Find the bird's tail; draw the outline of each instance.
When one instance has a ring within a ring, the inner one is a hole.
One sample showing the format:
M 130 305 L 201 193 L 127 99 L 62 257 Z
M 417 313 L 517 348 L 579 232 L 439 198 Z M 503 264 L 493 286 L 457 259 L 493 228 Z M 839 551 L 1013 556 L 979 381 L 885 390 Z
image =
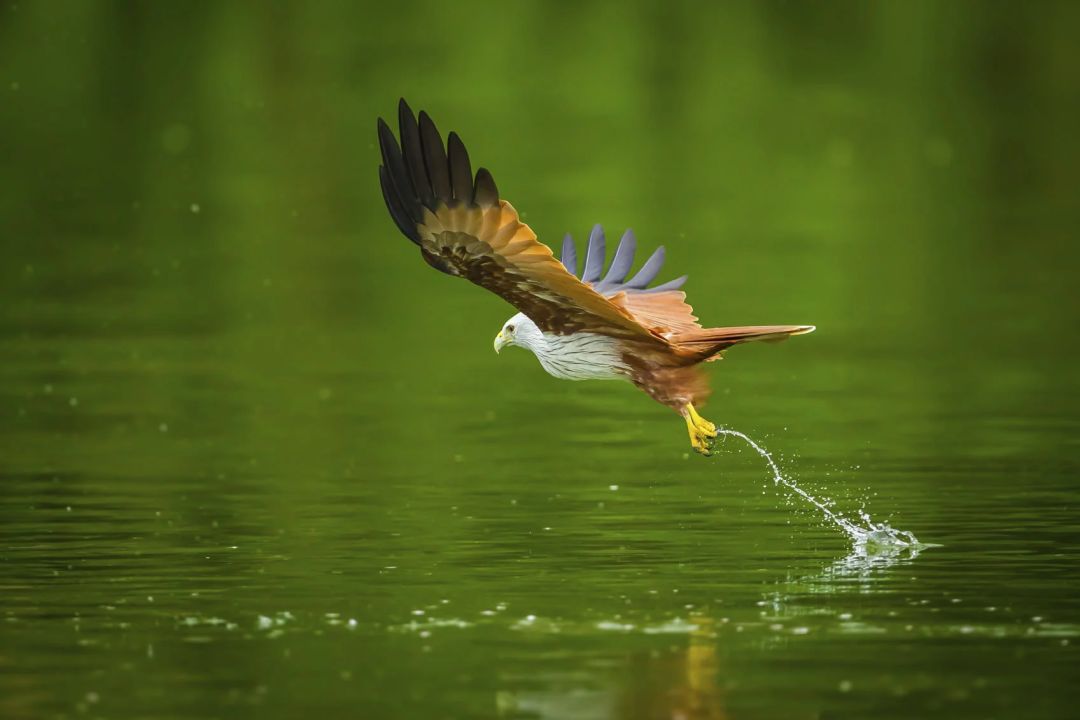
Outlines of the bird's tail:
M 779 342 L 791 336 L 806 334 L 816 330 L 814 325 L 778 325 L 776 326 L 751 326 L 697 329 L 670 336 L 669 341 L 681 352 L 696 357 L 699 362 L 720 359 L 724 350 L 733 345 L 752 341 Z

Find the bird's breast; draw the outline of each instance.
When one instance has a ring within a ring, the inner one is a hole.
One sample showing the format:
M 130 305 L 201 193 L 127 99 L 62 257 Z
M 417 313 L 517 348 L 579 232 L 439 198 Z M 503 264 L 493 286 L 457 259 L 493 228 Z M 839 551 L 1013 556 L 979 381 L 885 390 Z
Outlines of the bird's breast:
M 591 333 L 575 333 L 570 335 L 545 335 L 543 345 L 534 350 L 541 364 L 550 375 L 561 379 L 576 380 L 599 379 L 625 379 L 628 375 L 628 369 L 623 360 L 621 349 L 617 340 L 603 335 Z

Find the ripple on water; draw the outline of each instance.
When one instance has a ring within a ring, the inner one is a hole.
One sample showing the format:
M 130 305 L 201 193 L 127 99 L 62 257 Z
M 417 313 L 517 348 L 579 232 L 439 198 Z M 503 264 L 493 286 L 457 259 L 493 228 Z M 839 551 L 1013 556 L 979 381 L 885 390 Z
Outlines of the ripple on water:
M 301 632 L 327 626 L 346 632 L 357 630 L 413 635 L 426 639 L 440 632 L 457 632 L 483 627 L 541 635 L 587 636 L 599 633 L 638 636 L 676 635 L 714 638 L 729 632 L 794 638 L 834 635 L 855 636 L 916 635 L 921 637 L 989 639 L 1052 640 L 1061 645 L 1070 645 L 1073 638 L 1080 637 L 1080 624 L 1040 621 L 1019 622 L 924 624 L 893 614 L 889 617 L 856 618 L 849 612 L 809 615 L 778 600 L 764 601 L 769 608 L 760 611 L 757 621 L 703 616 L 675 617 L 634 622 L 619 617 L 571 620 L 530 614 L 514 618 L 479 615 L 475 618 L 418 616 L 399 624 L 364 623 L 332 612 L 313 617 L 315 628 L 287 611 L 231 620 L 222 617 L 193 615 L 177 618 L 177 627 L 186 643 L 213 643 L 216 633 L 240 631 L 241 637 L 250 640 L 276 639 L 289 632 Z

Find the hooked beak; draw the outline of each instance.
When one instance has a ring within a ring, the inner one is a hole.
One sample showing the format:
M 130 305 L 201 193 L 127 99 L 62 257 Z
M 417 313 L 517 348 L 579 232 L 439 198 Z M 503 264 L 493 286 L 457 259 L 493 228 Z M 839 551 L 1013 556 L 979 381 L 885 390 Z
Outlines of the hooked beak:
M 494 339 L 494 351 L 498 354 L 503 347 L 509 344 L 512 344 L 512 338 L 507 335 L 502 329 Z

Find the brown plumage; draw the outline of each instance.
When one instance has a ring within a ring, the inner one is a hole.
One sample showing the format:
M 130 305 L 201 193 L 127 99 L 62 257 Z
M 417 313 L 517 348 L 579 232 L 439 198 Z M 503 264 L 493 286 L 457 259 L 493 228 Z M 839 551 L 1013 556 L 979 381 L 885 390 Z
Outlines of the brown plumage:
M 813 326 L 797 325 L 701 328 L 679 287 L 685 278 L 648 289 L 664 261 L 663 248 L 658 249 L 631 280 L 625 280 L 633 260 L 635 241 L 629 230 L 620 243 L 605 277 L 600 277 L 604 263 L 604 237 L 599 225 L 593 230 L 580 279 L 576 274 L 576 250 L 568 235 L 561 263 L 500 195 L 489 172 L 481 167 L 474 175 L 466 148 L 456 133 L 449 134 L 446 146 L 430 117 L 422 111 L 417 119 L 403 99 L 399 104 L 400 145 L 381 117 L 377 128 L 383 162 L 378 171 L 387 210 L 403 234 L 418 245 L 424 261 L 442 272 L 467 279 L 497 294 L 520 311 L 496 337 L 496 349 L 512 343 L 531 349 L 549 373 L 567 379 L 624 378 L 685 417 L 693 448 L 706 455 L 716 428 L 697 414 L 694 404 L 703 402 L 710 390 L 699 364 L 717 359 L 729 346 L 755 340 L 774 341 L 813 331 Z

